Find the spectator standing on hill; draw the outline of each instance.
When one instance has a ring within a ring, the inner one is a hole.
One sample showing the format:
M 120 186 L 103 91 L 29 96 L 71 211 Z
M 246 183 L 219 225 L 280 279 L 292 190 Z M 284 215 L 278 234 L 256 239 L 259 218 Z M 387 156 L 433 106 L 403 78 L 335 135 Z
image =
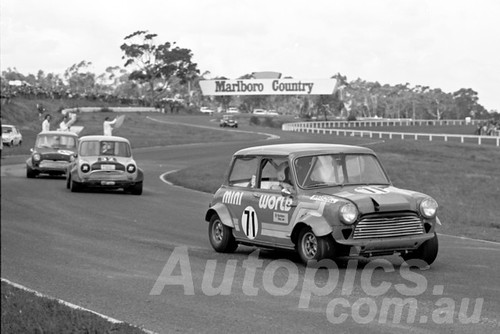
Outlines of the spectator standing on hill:
M 42 123 L 42 132 L 50 131 L 50 123 L 51 115 L 49 114 L 48 113 L 45 117 L 44 121 Z
M 117 119 L 116 118 L 113 120 L 111 122 L 109 117 L 106 117 L 103 123 L 103 134 L 106 136 L 112 136 L 113 125 L 116 123 Z
M 59 130 L 64 131 L 69 131 L 69 123 L 67 115 L 66 117 L 65 115 L 59 125 Z

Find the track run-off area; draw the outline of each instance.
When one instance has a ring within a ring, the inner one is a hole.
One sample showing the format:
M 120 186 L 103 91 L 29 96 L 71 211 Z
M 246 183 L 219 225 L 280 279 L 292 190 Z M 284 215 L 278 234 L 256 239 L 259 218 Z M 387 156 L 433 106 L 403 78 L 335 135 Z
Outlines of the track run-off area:
M 207 235 L 208 225 L 203 219 L 212 195 L 161 182 L 165 173 L 223 158 L 244 147 L 278 142 L 329 141 L 329 136 L 311 138 L 310 134 L 273 131 L 271 136 L 256 133 L 254 141 L 192 144 L 136 149 L 133 155 L 145 173 L 144 193 L 141 197 L 111 192 L 69 193 L 63 178 L 26 179 L 24 157 L 2 157 L 1 178 L 1 251 L 2 277 L 39 292 L 158 333 L 184 332 L 199 333 L 241 332 L 246 333 L 300 333 L 304 332 L 335 333 L 489 333 L 500 332 L 500 243 L 439 234 L 440 251 L 436 262 L 429 268 L 409 268 L 397 255 L 369 260 L 355 259 L 320 269 L 305 267 L 294 253 L 240 246 L 234 254 L 218 254 L 211 248 Z M 358 138 L 360 145 L 376 145 L 377 138 Z

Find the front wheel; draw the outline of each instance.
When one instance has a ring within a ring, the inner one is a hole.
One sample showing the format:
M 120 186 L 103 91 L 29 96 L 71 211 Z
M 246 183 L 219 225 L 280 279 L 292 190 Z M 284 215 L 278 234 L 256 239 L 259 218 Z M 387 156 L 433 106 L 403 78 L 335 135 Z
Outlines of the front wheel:
M 34 170 L 28 165 L 26 167 L 26 177 L 29 178 L 35 178 L 37 176 L 37 172 Z
M 143 191 L 143 182 L 139 182 L 135 184 L 135 185 L 131 187 L 131 190 L 130 190 L 133 195 L 141 195 Z
M 215 251 L 225 253 L 231 253 L 235 251 L 238 246 L 232 233 L 232 229 L 223 224 L 218 215 L 214 214 L 211 218 L 209 224 L 209 239 L 211 244 Z
M 313 231 L 309 228 L 303 228 L 299 235 L 297 246 L 297 250 L 302 261 L 306 264 L 310 261 L 319 261 L 325 258 L 333 257 L 333 242 L 329 236 L 321 237 L 316 236 Z
M 73 192 L 80 192 L 82 189 L 82 185 L 80 183 L 76 182 L 73 180 L 71 180 L 70 183 L 70 191 Z
M 439 247 L 438 242 L 438 238 L 435 232 L 433 238 L 426 241 L 416 250 L 407 254 L 402 254 L 402 258 L 406 261 L 413 259 L 417 259 L 425 261 L 429 266 L 434 262 L 437 256 Z

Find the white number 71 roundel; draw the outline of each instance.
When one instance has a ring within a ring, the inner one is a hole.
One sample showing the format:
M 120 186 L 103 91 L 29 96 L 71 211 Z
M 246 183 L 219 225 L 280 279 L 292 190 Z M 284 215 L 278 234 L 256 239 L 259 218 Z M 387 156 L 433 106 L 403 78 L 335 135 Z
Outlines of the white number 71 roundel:
M 258 220 L 257 215 L 253 207 L 249 206 L 244 209 L 241 219 L 241 222 L 243 231 L 248 238 L 252 240 L 257 236 L 259 227 L 258 226 Z

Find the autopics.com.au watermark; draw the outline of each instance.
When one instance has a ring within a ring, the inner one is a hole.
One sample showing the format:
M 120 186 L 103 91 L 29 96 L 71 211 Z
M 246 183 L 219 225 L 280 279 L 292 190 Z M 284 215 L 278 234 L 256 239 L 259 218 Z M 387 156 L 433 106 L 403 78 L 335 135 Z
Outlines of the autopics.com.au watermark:
M 287 296 L 299 288 L 298 309 L 309 309 L 312 298 L 331 296 L 325 310 L 326 318 L 333 324 L 339 324 L 350 320 L 362 324 L 375 322 L 400 324 L 398 323 L 473 324 L 480 322 L 484 298 L 463 298 L 459 300 L 443 296 L 444 285 L 429 286 L 427 278 L 418 271 L 429 266 L 422 261 L 412 260 L 396 268 L 390 261 L 383 259 L 368 262 L 362 269 L 358 269 L 358 260 L 349 261 L 345 270 L 341 271 L 333 260 L 327 259 L 308 264 L 302 276 L 297 264 L 287 259 L 274 260 L 264 265 L 264 261 L 260 257 L 257 249 L 242 261 L 231 259 L 222 264 L 215 260 L 206 260 L 201 286 L 201 293 L 208 296 L 229 296 L 233 290 L 233 283 L 238 270 L 243 271 L 242 293 L 248 296 L 257 296 L 262 288 L 268 294 L 275 297 Z M 186 295 L 195 295 L 195 285 L 187 246 L 181 246 L 174 249 L 151 290 L 149 295 L 160 295 L 166 286 L 182 286 Z M 377 269 L 400 276 L 404 282 L 395 284 L 385 280 L 374 285 L 373 274 Z M 428 307 L 426 314 L 419 314 L 419 297 L 423 296 L 427 291 L 431 291 L 436 300 L 430 311 Z M 358 274 L 363 296 L 354 300 L 348 297 L 353 295 Z M 287 271 L 286 281 L 278 286 L 275 282 L 275 275 Z M 224 268 L 222 281 L 214 287 L 215 273 L 220 271 Z M 256 286 L 257 272 L 262 269 L 261 284 Z M 326 278 L 318 282 L 317 277 L 318 271 L 323 271 Z

